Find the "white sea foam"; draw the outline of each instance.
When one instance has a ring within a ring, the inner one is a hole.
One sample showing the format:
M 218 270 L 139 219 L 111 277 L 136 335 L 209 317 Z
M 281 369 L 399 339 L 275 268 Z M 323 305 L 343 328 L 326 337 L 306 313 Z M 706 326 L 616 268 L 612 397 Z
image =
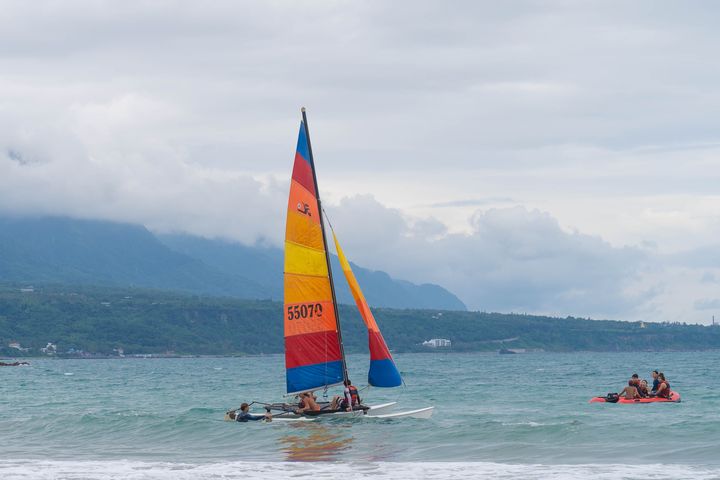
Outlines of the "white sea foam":
M 226 480 L 243 479 L 252 480 L 288 477 L 297 478 L 334 479 L 340 476 L 351 478 L 394 479 L 410 479 L 429 478 L 445 480 L 476 478 L 539 480 L 591 479 L 596 480 L 639 479 L 645 480 L 668 479 L 680 480 L 684 479 L 707 480 L 720 478 L 720 466 L 660 465 L 591 464 L 567 465 L 508 464 L 482 462 L 364 462 L 342 463 L 320 462 L 232 462 L 197 464 L 130 461 L 41 461 L 29 460 L 15 461 L 1 460 L 0 465 L 0 478 L 7 480 L 107 480 L 120 478 L 130 480 L 166 479 L 181 480 Z

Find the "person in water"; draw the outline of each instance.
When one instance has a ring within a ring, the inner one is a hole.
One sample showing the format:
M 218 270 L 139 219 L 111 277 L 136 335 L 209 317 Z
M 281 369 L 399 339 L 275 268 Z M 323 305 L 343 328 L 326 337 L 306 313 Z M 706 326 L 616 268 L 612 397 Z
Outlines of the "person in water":
M 628 381 L 628 384 L 622 391 L 619 395 L 621 398 L 623 397 L 627 399 L 636 399 L 641 398 L 637 388 L 634 383 L 632 379 Z
M 669 382 L 665 379 L 664 373 L 660 372 L 658 375 L 658 387 L 656 392 L 654 396 L 664 398 L 669 398 L 671 393 L 670 386 Z
M 263 415 L 257 414 L 253 414 L 249 413 L 249 404 L 243 403 L 239 410 L 232 411 L 228 412 L 229 418 L 238 422 L 256 421 L 266 419 L 264 420 L 271 421 L 273 417 L 269 411 Z

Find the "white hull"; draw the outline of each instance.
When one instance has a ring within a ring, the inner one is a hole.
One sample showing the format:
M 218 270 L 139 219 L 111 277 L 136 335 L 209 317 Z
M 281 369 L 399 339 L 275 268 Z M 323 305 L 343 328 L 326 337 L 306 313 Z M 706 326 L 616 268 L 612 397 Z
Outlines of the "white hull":
M 434 411 L 434 406 L 411 410 L 387 413 L 384 413 L 398 402 L 389 402 L 389 403 L 371 406 L 365 414 L 362 410 L 347 412 L 338 412 L 328 413 L 316 416 L 304 417 L 299 416 L 294 418 L 306 418 L 311 420 L 330 417 L 334 418 L 338 417 L 353 418 L 375 418 L 379 419 L 404 418 L 430 419 Z M 294 417 L 287 417 L 286 418 L 291 419 Z
M 372 405 L 369 407 L 368 414 L 371 412 L 375 413 L 376 412 L 386 411 L 398 403 L 396 402 L 390 402 L 376 405 Z
M 382 419 L 393 418 L 401 418 L 405 417 L 409 418 L 428 419 L 432 416 L 435 407 L 426 407 L 424 408 L 407 411 L 391 413 L 381 414 L 373 414 L 369 412 L 366 417 L 373 418 L 378 418 Z
M 309 422 L 314 421 L 318 418 L 302 417 L 294 416 L 296 417 L 273 417 L 270 421 L 266 420 L 261 420 L 265 423 L 272 423 L 295 422 Z

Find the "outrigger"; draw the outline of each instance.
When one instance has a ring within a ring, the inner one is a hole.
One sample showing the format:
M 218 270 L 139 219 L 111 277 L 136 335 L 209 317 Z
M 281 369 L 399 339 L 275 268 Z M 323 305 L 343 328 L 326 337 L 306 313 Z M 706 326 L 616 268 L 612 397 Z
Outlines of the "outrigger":
M 285 242 L 284 283 L 284 329 L 287 396 L 291 397 L 344 384 L 348 376 L 328 246 L 323 218 L 328 221 L 341 267 L 361 316 L 368 330 L 370 361 L 368 376 L 368 386 L 387 388 L 401 386 L 403 381 L 379 328 L 321 204 L 305 109 L 303 108 L 291 181 L 287 211 Z M 310 420 L 327 417 L 398 418 L 402 417 L 429 418 L 433 412 L 433 406 L 398 412 L 391 411 L 397 401 L 375 405 L 358 404 L 349 411 L 330 407 L 330 402 L 319 402 L 320 411 L 300 411 L 297 404 L 252 402 L 272 413 L 272 419 Z

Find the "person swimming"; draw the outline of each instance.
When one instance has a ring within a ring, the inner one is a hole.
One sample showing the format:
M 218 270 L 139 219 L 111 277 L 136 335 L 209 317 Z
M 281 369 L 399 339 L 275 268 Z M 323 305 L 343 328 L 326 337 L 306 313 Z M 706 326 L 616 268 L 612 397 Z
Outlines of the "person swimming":
M 249 413 L 249 404 L 243 403 L 239 409 L 237 410 L 227 412 L 228 417 L 232 420 L 239 422 L 243 422 L 263 420 L 270 421 L 272 420 L 272 416 L 269 411 L 263 415 L 259 414 L 253 414 Z

